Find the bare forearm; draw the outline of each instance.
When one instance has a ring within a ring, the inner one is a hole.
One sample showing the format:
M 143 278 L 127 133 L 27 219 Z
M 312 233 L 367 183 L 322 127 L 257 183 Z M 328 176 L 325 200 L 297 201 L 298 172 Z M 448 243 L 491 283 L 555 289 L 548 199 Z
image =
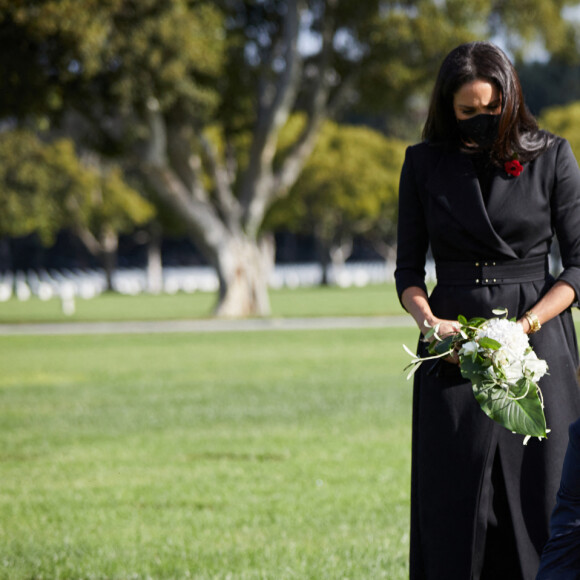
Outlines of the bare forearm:
M 445 320 L 439 318 L 434 315 L 429 304 L 427 295 L 422 288 L 412 286 L 406 289 L 402 292 L 401 300 L 404 306 L 414 319 L 418 327 L 423 334 L 427 333 L 429 328 L 439 324 L 439 332 L 442 336 L 456 331 L 456 321 Z
M 412 286 L 404 290 L 401 297 L 401 301 L 406 310 L 410 313 L 419 328 L 424 335 L 428 329 L 423 322 L 427 321 L 430 325 L 433 318 L 433 314 L 429 305 L 426 293 L 419 287 Z
M 536 316 L 541 325 L 558 315 L 570 306 L 575 299 L 575 293 L 572 287 L 564 281 L 560 281 L 555 283 L 553 287 L 530 309 Z M 524 316 L 518 321 L 523 327 L 525 332 L 530 332 L 530 323 Z

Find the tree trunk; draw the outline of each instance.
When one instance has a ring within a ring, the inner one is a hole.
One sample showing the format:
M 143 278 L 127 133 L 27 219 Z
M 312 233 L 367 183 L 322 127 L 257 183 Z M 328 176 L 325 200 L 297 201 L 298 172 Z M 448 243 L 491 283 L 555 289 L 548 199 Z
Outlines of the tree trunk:
M 107 290 L 111 292 L 115 290 L 113 282 L 113 274 L 116 268 L 117 264 L 118 236 L 116 233 L 111 230 L 106 230 L 101 237 L 100 244 L 101 244 L 100 255 L 100 259 L 104 269 L 106 278 Z
M 317 228 L 315 226 L 315 239 L 316 251 L 322 271 L 322 275 L 320 284 L 323 286 L 328 286 L 330 282 L 329 279 L 330 253 L 330 244 L 322 234 L 316 232 Z
M 149 229 L 149 240 L 147 246 L 147 287 L 149 292 L 153 294 L 160 294 L 163 288 L 163 280 L 162 257 L 161 249 L 162 237 L 162 231 L 161 227 L 157 222 L 153 222 Z
M 396 241 L 390 243 L 386 241 L 381 237 L 375 237 L 367 238 L 370 240 L 374 250 L 384 259 L 386 265 L 396 263 L 397 250 Z
M 335 271 L 339 271 L 344 268 L 344 266 L 348 258 L 352 255 L 353 247 L 353 241 L 352 237 L 341 237 L 340 240 L 330 246 L 329 254 Z
M 221 246 L 216 257 L 216 266 L 220 284 L 219 299 L 215 312 L 218 317 L 233 318 L 252 316 L 270 316 L 270 305 L 268 291 L 268 279 L 274 263 L 274 247 L 273 236 L 264 237 L 258 242 L 246 237 L 233 237 Z
M 0 265 L 2 265 L 2 268 L 6 270 L 12 270 L 13 268 L 12 258 L 11 241 L 9 238 L 5 237 L 0 239 Z

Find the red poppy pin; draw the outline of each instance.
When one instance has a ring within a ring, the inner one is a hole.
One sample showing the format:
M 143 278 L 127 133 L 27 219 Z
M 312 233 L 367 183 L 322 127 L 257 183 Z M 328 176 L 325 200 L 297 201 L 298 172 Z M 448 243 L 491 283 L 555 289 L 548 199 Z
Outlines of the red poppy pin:
M 519 162 L 517 158 L 514 157 L 512 160 L 505 162 L 504 167 L 507 174 L 512 176 L 517 177 L 523 172 L 523 165 Z

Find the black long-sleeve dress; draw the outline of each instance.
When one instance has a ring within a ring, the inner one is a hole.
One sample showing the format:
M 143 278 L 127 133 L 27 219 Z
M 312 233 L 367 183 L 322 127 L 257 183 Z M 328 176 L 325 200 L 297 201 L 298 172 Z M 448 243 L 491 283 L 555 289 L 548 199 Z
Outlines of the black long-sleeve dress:
M 416 374 L 414 381 L 410 567 L 412 579 L 477 580 L 485 578 L 534 579 L 539 565 L 539 556 L 548 537 L 548 521 L 555 502 L 567 440 L 567 427 L 580 413 L 580 391 L 574 374 L 578 365 L 577 343 L 570 309 L 544 324 L 541 330 L 529 338 L 538 356 L 548 361 L 549 374 L 540 380 L 548 426 L 551 430 L 547 440 L 532 439 L 526 447 L 521 436 L 513 434 L 486 417 L 475 400 L 470 383 L 462 378 L 458 367 L 444 362 L 435 370 L 424 364 Z M 438 282 L 428 300 L 435 316 L 455 320 L 458 315 L 491 317 L 493 308 L 508 308 L 510 317 L 522 317 L 555 282 L 548 273 L 542 280 L 495 283 L 481 266 L 547 256 L 556 233 L 564 267 L 559 279 L 569 283 L 580 298 L 580 171 L 567 141 L 558 138 L 551 148 L 525 166 L 520 177 L 509 176 L 503 167 L 491 166 L 484 182 L 485 197 L 472 158 L 467 154 L 422 143 L 408 149 L 400 181 L 398 250 L 396 280 L 399 297 L 407 287 L 416 286 L 425 289 L 425 259 L 429 245 L 436 263 L 464 263 L 483 273 L 468 283 Z M 419 342 L 419 353 L 424 354 L 425 345 Z

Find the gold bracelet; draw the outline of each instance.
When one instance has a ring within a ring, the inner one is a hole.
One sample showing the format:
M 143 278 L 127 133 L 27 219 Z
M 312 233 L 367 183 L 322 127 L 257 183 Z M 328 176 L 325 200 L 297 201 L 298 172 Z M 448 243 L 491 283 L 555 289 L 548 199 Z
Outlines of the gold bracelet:
M 524 316 L 528 322 L 530 327 L 529 330 L 529 335 L 538 332 L 541 328 L 541 324 L 536 314 L 530 310 L 526 312 Z

